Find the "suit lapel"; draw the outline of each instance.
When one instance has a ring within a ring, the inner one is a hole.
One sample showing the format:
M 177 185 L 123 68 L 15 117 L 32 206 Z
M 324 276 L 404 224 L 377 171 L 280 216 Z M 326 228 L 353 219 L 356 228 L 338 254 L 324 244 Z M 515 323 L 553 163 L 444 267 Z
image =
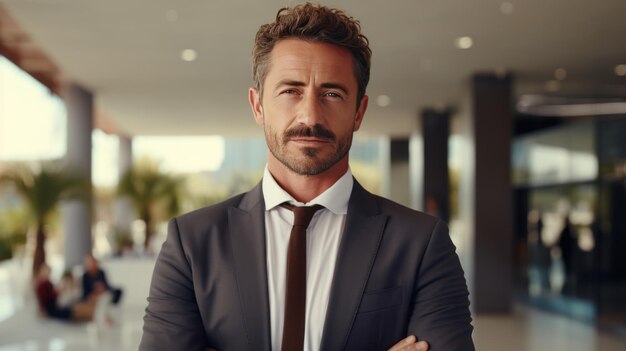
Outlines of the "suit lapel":
M 229 208 L 229 226 L 236 278 L 238 286 L 245 328 L 245 334 L 248 338 L 250 349 L 270 351 L 270 325 L 267 277 L 265 230 L 264 210 L 265 208 L 260 184 L 244 196 L 239 206 Z
M 340 350 L 344 349 L 366 286 L 383 234 L 387 216 L 381 214 L 374 196 L 370 194 L 355 180 L 349 204 L 345 227 L 339 248 L 324 328 L 321 346 L 321 350 Z

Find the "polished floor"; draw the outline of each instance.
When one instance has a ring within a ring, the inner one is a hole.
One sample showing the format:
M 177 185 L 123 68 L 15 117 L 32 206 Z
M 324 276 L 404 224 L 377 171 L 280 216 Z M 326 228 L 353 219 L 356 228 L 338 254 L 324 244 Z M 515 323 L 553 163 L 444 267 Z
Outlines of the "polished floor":
M 114 322 L 113 326 L 107 326 L 91 324 L 71 324 L 38 318 L 33 295 L 26 292 L 29 284 L 20 272 L 24 265 L 0 264 L 0 351 L 98 351 L 113 350 L 117 351 L 136 350 L 141 336 L 142 318 L 148 286 L 154 260 L 145 258 L 127 258 L 103 262 L 112 283 L 123 286 L 125 291 L 123 302 L 120 307 L 111 310 Z M 591 325 L 522 306 L 517 306 L 513 314 L 504 316 L 479 316 L 475 318 L 475 329 L 474 338 L 477 350 L 490 351 L 514 351 L 547 350 L 553 351 L 626 350 L 626 339 L 597 330 Z

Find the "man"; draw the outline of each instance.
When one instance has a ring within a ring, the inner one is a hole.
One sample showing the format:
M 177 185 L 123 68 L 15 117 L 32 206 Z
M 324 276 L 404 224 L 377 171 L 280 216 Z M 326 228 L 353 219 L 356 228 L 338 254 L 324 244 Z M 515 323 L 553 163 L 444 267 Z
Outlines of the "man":
M 262 25 L 257 34 L 253 55 L 254 88 L 249 89 L 249 99 L 256 122 L 263 127 L 269 151 L 267 165 L 262 182 L 251 191 L 216 205 L 181 216 L 170 222 L 168 236 L 155 267 L 140 350 L 345 350 L 452 350 L 473 350 L 468 294 L 463 274 L 445 225 L 436 219 L 368 193 L 352 177 L 347 160 L 353 133 L 359 129 L 368 103 L 365 91 L 368 82 L 371 51 L 358 23 L 341 11 L 309 3 L 280 10 L 274 23 Z
M 115 304 L 119 303 L 123 291 L 119 288 L 110 287 L 105 272 L 100 267 L 97 260 L 91 255 L 87 255 L 84 260 L 84 266 L 85 270 L 82 277 L 82 294 L 81 301 L 96 301 L 100 295 L 106 292 L 111 292 L 111 302 Z

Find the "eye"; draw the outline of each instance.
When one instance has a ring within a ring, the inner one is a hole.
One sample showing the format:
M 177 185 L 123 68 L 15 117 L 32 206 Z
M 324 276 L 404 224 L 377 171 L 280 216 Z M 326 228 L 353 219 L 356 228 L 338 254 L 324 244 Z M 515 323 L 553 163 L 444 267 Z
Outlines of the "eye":
M 339 99 L 343 99 L 343 97 L 342 95 L 338 93 L 333 91 L 331 91 L 324 93 L 323 96 L 333 98 Z
M 285 94 L 290 95 L 298 94 L 298 92 L 296 90 L 292 89 L 286 89 L 281 92 L 281 94 Z

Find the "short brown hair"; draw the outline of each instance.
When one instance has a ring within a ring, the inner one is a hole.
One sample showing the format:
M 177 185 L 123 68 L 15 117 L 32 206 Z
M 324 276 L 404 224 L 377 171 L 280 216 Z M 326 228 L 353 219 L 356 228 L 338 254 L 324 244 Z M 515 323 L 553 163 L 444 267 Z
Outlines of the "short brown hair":
M 306 3 L 291 7 L 286 7 L 279 10 L 273 23 L 262 25 L 257 32 L 253 52 L 253 76 L 255 87 L 262 94 L 262 86 L 268 71 L 270 54 L 275 44 L 282 39 L 295 38 L 331 44 L 345 48 L 350 51 L 353 59 L 354 71 L 358 86 L 357 99 L 358 105 L 365 94 L 370 74 L 371 52 L 368 39 L 362 34 L 359 21 L 349 16 L 341 10 L 329 8 L 318 4 Z

